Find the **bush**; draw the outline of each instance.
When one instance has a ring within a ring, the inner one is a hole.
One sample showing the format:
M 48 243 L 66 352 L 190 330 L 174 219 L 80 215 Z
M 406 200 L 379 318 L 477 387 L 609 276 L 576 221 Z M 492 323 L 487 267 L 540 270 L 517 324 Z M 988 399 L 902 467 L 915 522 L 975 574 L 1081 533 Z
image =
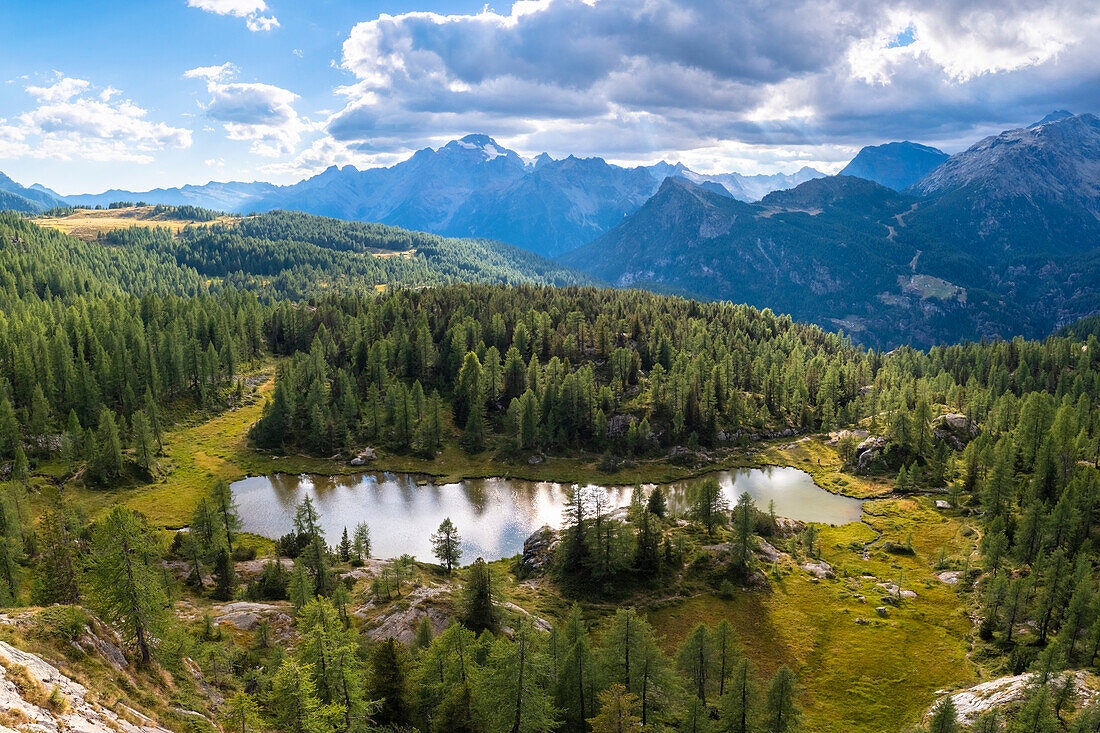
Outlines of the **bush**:
M 297 534 L 292 532 L 284 535 L 277 541 L 277 552 L 279 556 L 294 559 L 298 557 L 303 549 L 310 543 L 310 536 L 306 533 Z
M 67 642 L 72 642 L 79 638 L 91 623 L 91 619 L 85 610 L 77 606 L 67 605 L 57 605 L 45 608 L 35 614 L 33 625 L 33 633 L 41 638 L 58 639 Z
M 883 546 L 886 552 L 898 555 L 914 555 L 915 551 L 912 545 L 895 543 L 890 541 L 886 541 Z
M 247 547 L 239 545 L 233 550 L 232 559 L 235 561 L 250 561 L 255 559 L 257 554 L 255 547 Z
M 261 571 L 259 578 L 253 579 L 248 586 L 247 595 L 251 600 L 286 600 L 287 594 L 289 575 L 281 562 L 265 562 Z

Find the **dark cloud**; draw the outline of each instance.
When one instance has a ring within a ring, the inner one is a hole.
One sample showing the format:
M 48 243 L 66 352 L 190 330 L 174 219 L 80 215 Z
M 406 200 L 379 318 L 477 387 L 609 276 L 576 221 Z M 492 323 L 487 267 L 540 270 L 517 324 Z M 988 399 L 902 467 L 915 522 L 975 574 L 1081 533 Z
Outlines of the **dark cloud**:
M 474 131 L 489 132 L 530 153 L 545 145 L 553 153 L 578 152 L 638 158 L 664 152 L 751 159 L 746 147 L 760 146 L 760 159 L 801 161 L 810 152 L 824 162 L 842 160 L 860 145 L 901 138 L 957 147 L 979 135 L 1039 118 L 1050 108 L 1095 109 L 1100 72 L 1090 40 L 1100 28 L 1095 0 L 856 0 L 849 2 L 810 0 L 524 0 L 508 11 L 446 16 L 421 12 L 381 17 L 355 25 L 343 47 L 342 65 L 356 80 L 341 91 L 349 102 L 328 120 L 327 132 L 342 149 L 386 153 Z

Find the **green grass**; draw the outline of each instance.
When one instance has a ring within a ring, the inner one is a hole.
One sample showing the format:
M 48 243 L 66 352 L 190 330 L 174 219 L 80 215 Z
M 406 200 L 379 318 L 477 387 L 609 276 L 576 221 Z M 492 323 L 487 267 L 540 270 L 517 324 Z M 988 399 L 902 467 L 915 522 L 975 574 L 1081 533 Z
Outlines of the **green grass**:
M 798 468 L 809 473 L 817 485 L 829 492 L 861 499 L 884 496 L 892 491 L 893 485 L 880 478 L 860 476 L 842 472 L 842 463 L 834 447 L 826 445 L 824 436 L 816 435 L 776 442 L 765 448 L 759 456 L 761 462 Z
M 707 593 L 650 611 L 649 618 L 664 638 L 666 650 L 671 654 L 699 621 L 712 625 L 727 618 L 736 628 L 747 653 L 764 675 L 771 675 L 780 664 L 790 665 L 800 677 L 807 730 L 823 733 L 878 733 L 916 724 L 934 700 L 936 689 L 965 686 L 974 679 L 977 671 L 967 657 L 971 625 L 966 613 L 966 599 L 935 577 L 933 565 L 941 547 L 946 546 L 953 557 L 963 557 L 973 550 L 973 540 L 963 536 L 961 523 L 930 509 L 930 502 L 905 499 L 871 502 L 869 523 L 883 532 L 883 540 L 904 543 L 911 532 L 914 537 L 914 556 L 892 556 L 873 545 L 868 561 L 861 558 L 862 543 L 876 539 L 876 533 L 863 524 L 819 528 L 820 555 L 836 569 L 838 578 L 816 582 L 790 562 L 783 565 L 778 579 L 771 573 L 771 592 L 744 592 L 728 601 Z M 885 592 L 876 583 L 897 582 L 919 595 L 889 609 L 886 619 L 876 615 Z

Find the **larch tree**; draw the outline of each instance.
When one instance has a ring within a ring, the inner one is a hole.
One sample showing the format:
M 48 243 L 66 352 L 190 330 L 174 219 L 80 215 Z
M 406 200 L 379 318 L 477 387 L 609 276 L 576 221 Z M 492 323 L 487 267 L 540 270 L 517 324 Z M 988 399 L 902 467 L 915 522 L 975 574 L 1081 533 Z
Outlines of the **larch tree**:
M 116 506 L 94 526 L 88 567 L 96 605 L 105 619 L 117 626 L 129 640 L 136 644 L 143 666 L 151 662 L 153 645 L 169 622 L 168 603 L 159 566 L 160 558 L 155 535 L 142 518 L 126 507 Z
M 452 572 L 453 566 L 458 564 L 462 554 L 461 539 L 457 529 L 448 516 L 441 523 L 437 531 L 431 535 L 430 539 L 435 557 L 445 566 L 448 574 Z
M 793 733 L 800 729 L 801 712 L 796 703 L 796 679 L 794 673 L 784 664 L 779 669 L 773 677 L 766 695 L 763 719 L 763 732 L 768 733 Z
M 635 714 L 638 706 L 637 698 L 628 692 L 622 684 L 612 684 L 609 688 L 598 693 L 599 713 L 592 718 L 587 719 L 593 733 L 640 733 L 644 730 L 640 718 Z

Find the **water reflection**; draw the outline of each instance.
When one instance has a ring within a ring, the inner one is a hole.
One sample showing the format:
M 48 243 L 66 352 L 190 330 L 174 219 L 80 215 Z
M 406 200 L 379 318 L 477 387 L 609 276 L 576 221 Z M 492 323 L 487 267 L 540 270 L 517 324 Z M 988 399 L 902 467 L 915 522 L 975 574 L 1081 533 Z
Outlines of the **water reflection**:
M 375 556 L 390 557 L 408 553 L 426 560 L 432 556 L 429 536 L 448 515 L 457 526 L 463 539 L 463 561 L 468 562 L 477 557 L 496 558 L 520 553 L 524 539 L 543 524 L 559 526 L 567 497 L 568 485 L 499 478 L 475 479 L 440 486 L 408 474 L 366 473 L 349 476 L 326 476 L 278 474 L 244 479 L 232 485 L 247 531 L 275 538 L 292 530 L 295 506 L 307 495 L 312 497 L 322 518 L 322 526 L 331 545 L 337 542 L 345 526 L 350 534 L 358 522 L 367 522 L 371 529 L 373 550 Z M 763 510 L 774 500 L 776 514 L 804 520 L 838 524 L 859 520 L 862 502 L 828 493 L 817 487 L 807 473 L 792 468 L 772 467 L 715 473 L 731 505 L 746 490 Z M 692 482 L 680 482 L 664 487 L 672 511 L 682 511 L 689 506 Z M 607 487 L 610 506 L 625 506 L 630 502 L 632 487 Z

